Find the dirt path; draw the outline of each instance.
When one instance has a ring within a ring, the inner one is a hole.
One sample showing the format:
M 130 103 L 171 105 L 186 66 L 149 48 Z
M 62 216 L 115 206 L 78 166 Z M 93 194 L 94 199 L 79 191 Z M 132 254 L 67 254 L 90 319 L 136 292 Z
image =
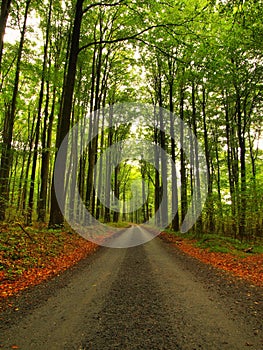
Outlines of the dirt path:
M 144 245 L 126 249 L 118 249 L 102 248 L 91 257 L 83 261 L 74 268 L 44 284 L 24 293 L 15 300 L 14 310 L 6 310 L 1 316 L 2 325 L 0 331 L 2 349 L 18 348 L 26 350 L 35 349 L 42 350 L 78 349 L 100 350 L 109 349 L 157 349 L 203 349 L 207 350 L 226 349 L 252 349 L 259 350 L 263 348 L 262 321 L 263 317 L 262 298 L 262 289 L 251 286 L 197 261 L 157 238 Z M 134 235 L 139 233 L 134 227 Z

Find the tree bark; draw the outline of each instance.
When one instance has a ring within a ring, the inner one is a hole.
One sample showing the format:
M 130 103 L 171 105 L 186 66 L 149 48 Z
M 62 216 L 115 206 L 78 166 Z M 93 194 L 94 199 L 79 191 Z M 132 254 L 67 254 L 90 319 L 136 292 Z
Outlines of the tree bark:
M 170 118 L 170 124 L 171 146 L 172 168 L 172 228 L 175 232 L 179 231 L 179 221 L 178 200 L 178 189 L 176 169 L 176 154 L 174 127 L 174 120 L 173 116 L 174 110 L 173 95 L 174 75 L 174 71 L 171 60 L 168 60 L 169 72 L 169 79 L 168 77 L 169 85 L 169 96 Z
M 9 176 L 11 165 L 11 151 L 13 135 L 14 124 L 16 112 L 17 100 L 18 93 L 19 87 L 20 73 L 21 61 L 25 37 L 27 21 L 29 10 L 31 0 L 27 0 L 24 15 L 23 27 L 21 33 L 20 42 L 18 52 L 14 84 L 10 110 L 6 113 L 4 122 L 3 135 L 2 150 L 1 154 L 0 177 L 1 180 L 0 185 L 0 221 L 3 221 L 5 218 L 5 212 L 8 204 L 9 198 Z
M 30 225 L 32 224 L 32 218 L 34 203 L 34 195 L 35 183 L 37 164 L 38 156 L 38 152 L 40 133 L 40 129 L 42 114 L 42 109 L 44 94 L 45 81 L 47 68 L 48 47 L 49 39 L 50 26 L 52 7 L 52 1 L 50 1 L 46 31 L 46 36 L 44 46 L 44 50 L 42 70 L 41 83 L 39 95 L 38 107 L 38 111 L 35 135 L 35 142 L 33 155 L 33 159 L 31 175 L 30 189 L 29 196 L 28 205 L 27 224 Z M 43 132 L 47 132 L 44 129 Z
M 58 142 L 57 143 L 59 147 L 63 140 L 69 131 L 73 97 L 76 73 L 77 64 L 79 48 L 79 41 L 80 37 L 81 25 L 83 14 L 82 6 L 84 0 L 77 0 L 75 11 L 73 30 L 71 39 L 71 43 L 69 61 L 67 72 L 62 109 L 61 120 L 60 126 L 58 132 L 57 138 Z M 50 214 L 49 227 L 63 226 L 64 222 L 64 218 L 62 212 L 64 209 L 66 202 L 66 197 L 64 185 L 65 183 L 65 179 L 66 159 L 65 159 L 60 170 L 61 176 L 59 187 L 57 189 L 62 195 L 62 211 L 61 211 L 57 201 L 54 185 L 54 178 L 52 182 L 51 195 L 51 207 Z
M 1 6 L 0 19 L 0 74 L 1 76 L 2 68 L 1 70 L 2 62 L 3 51 L 4 41 L 4 37 L 6 26 L 7 20 L 8 18 L 11 5 L 11 0 L 2 0 Z
M 187 200 L 187 185 L 186 166 L 186 162 L 185 155 L 183 149 L 184 142 L 185 132 L 183 124 L 181 124 L 180 137 L 181 148 L 180 151 L 180 165 L 181 185 L 181 221 L 183 222 L 185 216 L 187 212 L 188 205 Z M 180 93 L 180 118 L 183 122 L 184 120 L 184 88 L 185 87 L 181 86 Z

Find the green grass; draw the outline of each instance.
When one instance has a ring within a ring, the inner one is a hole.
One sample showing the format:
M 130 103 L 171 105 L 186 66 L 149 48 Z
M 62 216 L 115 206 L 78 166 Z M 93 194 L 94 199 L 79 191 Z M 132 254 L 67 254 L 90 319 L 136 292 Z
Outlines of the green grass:
M 215 234 L 203 234 L 202 237 L 198 236 L 191 232 L 185 234 L 179 233 L 175 233 L 170 230 L 164 230 L 167 232 L 186 239 L 195 239 L 196 241 L 195 245 L 200 248 L 204 249 L 208 249 L 210 252 L 229 253 L 236 255 L 243 256 L 245 257 L 249 254 L 263 254 L 263 244 L 255 244 L 251 242 L 241 242 L 240 240 L 229 237 L 222 236 Z M 246 248 L 247 249 L 253 246 L 252 253 L 245 253 Z
M 212 252 L 229 253 L 235 254 L 238 255 L 246 255 L 245 250 L 251 247 L 253 247 L 252 253 L 263 253 L 263 246 L 259 245 L 254 245 L 250 242 L 241 242 L 240 240 L 229 237 L 226 237 L 214 234 L 205 234 L 204 236 L 197 241 L 196 246 L 207 249 Z

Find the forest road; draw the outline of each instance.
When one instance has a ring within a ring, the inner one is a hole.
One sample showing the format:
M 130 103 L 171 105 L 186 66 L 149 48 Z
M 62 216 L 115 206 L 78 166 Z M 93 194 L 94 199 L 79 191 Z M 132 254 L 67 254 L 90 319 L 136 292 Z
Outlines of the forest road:
M 25 292 L 14 301 L 17 310 L 6 310 L 0 315 L 2 323 L 0 330 L 1 349 L 46 350 L 74 349 L 78 350 L 131 349 L 155 349 L 186 350 L 203 349 L 208 350 L 263 349 L 262 334 L 263 311 L 262 306 L 262 289 L 250 285 L 218 271 L 188 256 L 156 237 L 146 244 L 126 249 L 101 248 L 92 256 L 82 261 L 73 268 L 45 283 Z M 139 228 L 134 227 L 134 234 L 138 234 Z

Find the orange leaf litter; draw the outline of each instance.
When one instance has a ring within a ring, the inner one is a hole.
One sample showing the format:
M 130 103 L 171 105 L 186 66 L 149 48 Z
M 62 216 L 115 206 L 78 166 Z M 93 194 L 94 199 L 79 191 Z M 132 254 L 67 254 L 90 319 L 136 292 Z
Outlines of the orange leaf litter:
M 223 253 L 211 252 L 207 249 L 204 249 L 193 246 L 194 241 L 186 240 L 182 239 L 166 233 L 161 233 L 161 238 L 177 247 L 184 252 L 193 257 L 207 264 L 211 264 L 213 266 L 217 268 L 222 269 L 250 282 L 254 284 L 259 286 L 263 286 L 263 254 L 252 254 L 244 258 L 238 257 L 228 253 Z
M 75 243 L 74 247 L 70 246 L 66 246 L 63 254 L 58 257 L 51 258 L 45 265 L 44 267 L 34 267 L 24 271 L 15 281 L 5 280 L 5 276 L 4 272 L 0 272 L 0 298 L 4 298 L 9 297 L 20 291 L 32 286 L 39 284 L 48 278 L 58 274 L 60 272 L 65 270 L 69 268 L 75 264 L 82 259 L 93 253 L 97 248 L 99 246 L 94 243 L 86 241 L 80 237 Z

